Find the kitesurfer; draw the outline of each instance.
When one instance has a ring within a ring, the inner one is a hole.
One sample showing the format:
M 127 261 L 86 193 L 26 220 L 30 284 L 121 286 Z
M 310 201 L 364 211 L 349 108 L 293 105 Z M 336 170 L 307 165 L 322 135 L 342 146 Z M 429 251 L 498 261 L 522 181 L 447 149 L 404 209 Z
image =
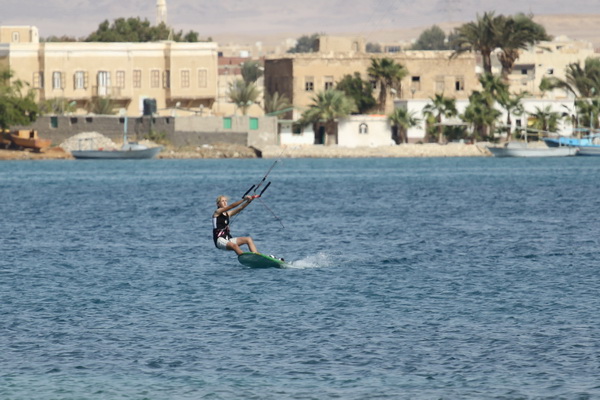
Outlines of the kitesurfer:
M 237 255 L 243 254 L 242 245 L 247 245 L 251 252 L 259 253 L 251 237 L 232 237 L 229 228 L 230 218 L 240 212 L 252 202 L 255 198 L 260 197 L 256 195 L 252 196 L 246 195 L 243 199 L 228 205 L 228 197 L 221 195 L 216 200 L 217 208 L 213 214 L 212 220 L 213 222 L 213 239 L 216 247 L 222 250 L 226 250 L 235 251 Z

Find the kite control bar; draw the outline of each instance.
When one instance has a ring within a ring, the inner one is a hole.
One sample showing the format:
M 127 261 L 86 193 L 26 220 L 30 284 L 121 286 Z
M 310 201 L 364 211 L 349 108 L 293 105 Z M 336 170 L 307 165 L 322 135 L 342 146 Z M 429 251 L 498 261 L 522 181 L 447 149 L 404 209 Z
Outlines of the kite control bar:
M 270 186 L 271 182 L 269 181 L 262 190 L 259 194 L 256 194 L 252 195 L 253 200 L 255 198 L 261 197 L 262 195 L 267 189 Z M 245 194 L 241 197 L 244 198 L 255 188 L 255 185 L 253 185 L 244 193 Z M 253 192 L 256 193 L 256 190 Z

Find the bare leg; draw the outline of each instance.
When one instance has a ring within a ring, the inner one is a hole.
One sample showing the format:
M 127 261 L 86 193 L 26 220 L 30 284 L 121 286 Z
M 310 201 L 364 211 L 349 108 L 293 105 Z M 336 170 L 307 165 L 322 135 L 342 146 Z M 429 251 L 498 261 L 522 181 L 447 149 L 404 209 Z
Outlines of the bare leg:
M 239 255 L 243 253 L 243 251 L 240 246 L 243 245 L 247 245 L 250 251 L 255 253 L 259 253 L 251 237 L 238 237 L 237 240 L 238 244 L 232 243 L 233 242 L 228 242 L 226 246 L 228 250 L 230 250 L 235 251 L 237 255 Z

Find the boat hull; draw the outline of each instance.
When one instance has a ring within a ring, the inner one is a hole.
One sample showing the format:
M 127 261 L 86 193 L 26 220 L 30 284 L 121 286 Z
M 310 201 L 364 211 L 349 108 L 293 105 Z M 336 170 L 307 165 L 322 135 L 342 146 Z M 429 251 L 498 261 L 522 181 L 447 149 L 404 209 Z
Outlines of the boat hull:
M 32 149 L 36 151 L 40 151 L 45 149 L 51 146 L 51 140 L 47 139 L 31 138 L 24 138 L 13 135 L 9 135 L 11 136 L 11 141 L 17 146 L 24 148 L 28 148 Z
M 155 157 L 162 149 L 162 147 L 155 147 L 151 148 L 134 150 L 75 150 L 70 153 L 77 159 L 94 159 L 98 160 L 131 159 L 150 159 Z
M 496 157 L 525 157 L 527 158 L 532 157 L 557 157 L 572 156 L 577 155 L 578 149 L 574 147 L 565 147 L 531 148 L 515 148 L 487 147 L 490 152 Z
M 600 156 L 600 146 L 580 146 L 579 149 L 578 155 L 585 156 Z

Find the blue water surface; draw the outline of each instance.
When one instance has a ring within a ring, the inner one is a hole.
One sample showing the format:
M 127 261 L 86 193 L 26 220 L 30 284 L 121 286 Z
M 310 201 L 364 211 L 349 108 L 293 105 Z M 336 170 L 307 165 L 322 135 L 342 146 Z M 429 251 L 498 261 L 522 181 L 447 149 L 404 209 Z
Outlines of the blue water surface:
M 0 163 L 0 214 L 2 222 L 0 272 L 0 399 L 459 399 L 600 398 L 600 295 L 599 260 L 600 158 L 570 157 L 549 159 L 452 158 L 444 159 L 283 159 L 269 175 L 270 189 L 231 222 L 234 235 L 252 235 L 260 251 L 284 257 L 292 265 L 285 269 L 250 269 L 239 265 L 233 253 L 218 251 L 212 243 L 210 219 L 217 195 L 228 194 L 235 201 L 272 166 L 275 160 L 7 161 Z

